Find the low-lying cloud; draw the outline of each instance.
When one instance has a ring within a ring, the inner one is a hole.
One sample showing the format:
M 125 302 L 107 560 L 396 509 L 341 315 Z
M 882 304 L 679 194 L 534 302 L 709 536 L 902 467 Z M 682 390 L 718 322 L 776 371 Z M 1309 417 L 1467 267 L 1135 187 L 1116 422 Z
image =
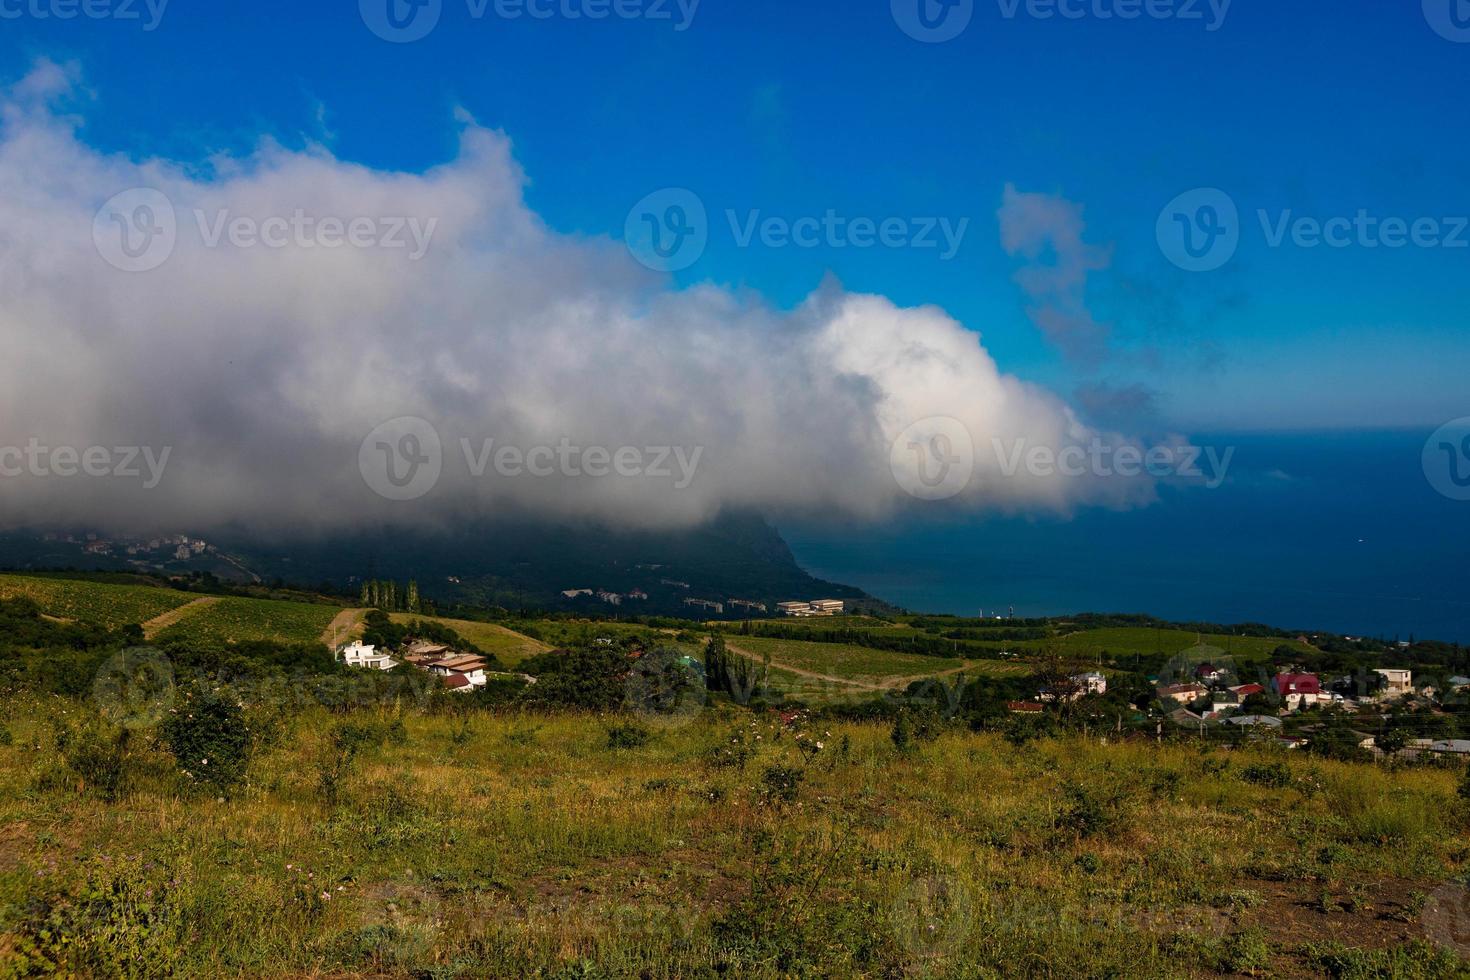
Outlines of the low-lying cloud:
M 272 531 L 336 530 L 367 521 L 448 524 L 462 517 L 524 513 L 639 527 L 677 527 L 705 521 L 727 507 L 877 520 L 910 506 L 1064 510 L 1085 505 L 1128 506 L 1151 500 L 1154 480 L 1003 472 L 981 452 L 964 491 L 942 504 L 914 500 L 892 472 L 893 442 L 919 420 L 940 415 L 961 421 L 977 447 L 1018 440 L 1054 448 L 1125 439 L 1092 430 L 1050 392 L 1001 372 L 974 333 L 935 307 L 909 309 L 826 282 L 793 311 L 709 283 L 682 290 L 636 263 L 616 240 L 559 234 L 527 207 L 509 139 L 462 117 L 458 156 L 424 173 L 383 172 L 338 159 L 319 145 L 293 151 L 267 141 L 247 156 L 194 161 L 136 160 L 97 151 L 80 139 L 77 119 L 58 108 L 78 97 L 74 72 L 46 62 L 4 96 L 0 161 L 0 446 L 169 448 L 166 471 L 158 481 L 31 473 L 0 477 L 0 525 L 83 523 L 116 533 L 238 525 Z M 699 451 L 697 472 L 687 482 L 619 472 L 506 476 L 498 464 L 466 466 L 465 444 L 482 460 L 487 439 L 499 446 Z M 388 499 L 365 482 L 360 463 L 365 438 L 385 421 L 407 415 L 427 421 L 441 440 L 443 457 L 432 488 L 410 500 Z M 97 214 L 104 202 L 135 187 L 159 192 L 173 209 L 177 223 L 166 259 L 145 271 L 126 271 L 93 236 L 154 233 L 155 210 Z M 1034 292 L 1064 306 L 1097 256 L 1080 254 Z M 1007 246 L 1029 255 L 1037 241 L 1016 231 Z M 1069 254 L 1064 226 L 1047 232 L 1057 252 Z M 405 249 L 383 243 L 401 220 Z

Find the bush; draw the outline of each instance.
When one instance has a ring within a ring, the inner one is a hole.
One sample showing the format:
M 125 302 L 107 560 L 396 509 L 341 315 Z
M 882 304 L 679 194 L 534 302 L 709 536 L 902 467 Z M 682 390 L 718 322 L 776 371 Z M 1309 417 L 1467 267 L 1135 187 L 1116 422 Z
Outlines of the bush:
M 1290 785 L 1292 781 L 1292 776 L 1290 768 L 1282 762 L 1273 762 L 1248 765 L 1242 769 L 1240 775 L 1243 780 L 1270 788 L 1284 788 Z
M 232 700 L 213 691 L 197 697 L 164 723 L 162 734 L 180 769 L 191 779 L 217 790 L 227 790 L 244 778 L 252 745 L 252 738 L 240 707 Z
M 649 730 L 639 725 L 630 723 L 611 726 L 608 732 L 608 749 L 632 749 L 646 745 L 650 738 Z
M 130 734 L 127 729 L 114 730 L 94 720 L 78 726 L 58 724 L 56 730 L 56 746 L 67 768 L 81 780 L 83 788 L 94 789 L 104 800 L 116 800 L 124 791 L 128 773 L 127 756 Z
M 778 764 L 767 766 L 762 775 L 762 797 L 769 802 L 791 803 L 796 801 L 805 774 L 802 770 Z

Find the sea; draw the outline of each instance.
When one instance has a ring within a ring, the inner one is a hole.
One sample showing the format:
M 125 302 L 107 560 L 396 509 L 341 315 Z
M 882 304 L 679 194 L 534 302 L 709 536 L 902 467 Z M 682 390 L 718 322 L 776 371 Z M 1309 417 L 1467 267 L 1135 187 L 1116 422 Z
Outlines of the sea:
M 1445 481 L 1424 459 L 1428 431 L 1404 431 L 1195 435 L 1193 443 L 1236 450 L 1225 481 L 1216 489 L 1161 487 L 1158 503 L 1127 511 L 1092 509 L 1065 515 L 931 517 L 921 510 L 882 526 L 799 522 L 778 524 L 801 566 L 819 578 L 852 585 L 909 610 L 967 615 L 1030 617 L 1088 612 L 1145 613 L 1164 619 L 1228 624 L 1258 622 L 1294 631 L 1325 631 L 1390 640 L 1431 639 L 1470 644 L 1470 501 L 1453 499 L 1434 488 Z

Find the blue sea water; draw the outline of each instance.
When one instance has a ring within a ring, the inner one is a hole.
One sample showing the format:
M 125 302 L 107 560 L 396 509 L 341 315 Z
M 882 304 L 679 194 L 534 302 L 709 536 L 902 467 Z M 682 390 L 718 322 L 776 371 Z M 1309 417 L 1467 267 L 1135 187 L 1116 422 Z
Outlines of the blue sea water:
M 964 614 L 1058 615 L 1085 611 L 1146 613 L 1167 619 L 1266 623 L 1294 630 L 1327 630 L 1354 635 L 1470 642 L 1470 502 L 1451 500 L 1431 487 L 1421 458 L 1429 431 L 1195 436 L 1195 444 L 1236 448 L 1227 481 L 1215 490 L 1162 488 L 1158 504 L 1126 512 L 1088 510 L 1066 517 L 985 517 L 934 522 L 918 515 L 885 527 L 783 524 L 780 528 L 803 567 L 819 577 L 854 585 L 907 609 Z

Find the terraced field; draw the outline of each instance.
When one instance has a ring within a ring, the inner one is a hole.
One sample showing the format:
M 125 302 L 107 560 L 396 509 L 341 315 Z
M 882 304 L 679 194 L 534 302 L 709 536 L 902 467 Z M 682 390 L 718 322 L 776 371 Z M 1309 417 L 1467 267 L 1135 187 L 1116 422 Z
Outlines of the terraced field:
M 488 653 L 492 654 L 504 665 L 511 668 L 530 656 L 552 649 L 550 645 L 533 639 L 496 624 L 439 617 L 431 617 L 405 613 L 394 613 L 389 616 L 395 623 L 406 623 L 417 619 L 440 624 L 453 630 L 466 640 Z
M 33 600 L 45 614 L 64 619 L 93 623 L 114 629 L 128 624 L 141 624 L 187 604 L 197 597 L 169 589 L 145 586 L 121 585 L 58 578 L 0 575 L 0 598 L 24 597 Z
M 217 603 L 199 606 L 157 635 L 159 641 L 178 640 L 206 643 L 236 643 L 255 640 L 268 640 L 291 643 L 317 643 L 341 608 L 337 606 L 223 596 Z

